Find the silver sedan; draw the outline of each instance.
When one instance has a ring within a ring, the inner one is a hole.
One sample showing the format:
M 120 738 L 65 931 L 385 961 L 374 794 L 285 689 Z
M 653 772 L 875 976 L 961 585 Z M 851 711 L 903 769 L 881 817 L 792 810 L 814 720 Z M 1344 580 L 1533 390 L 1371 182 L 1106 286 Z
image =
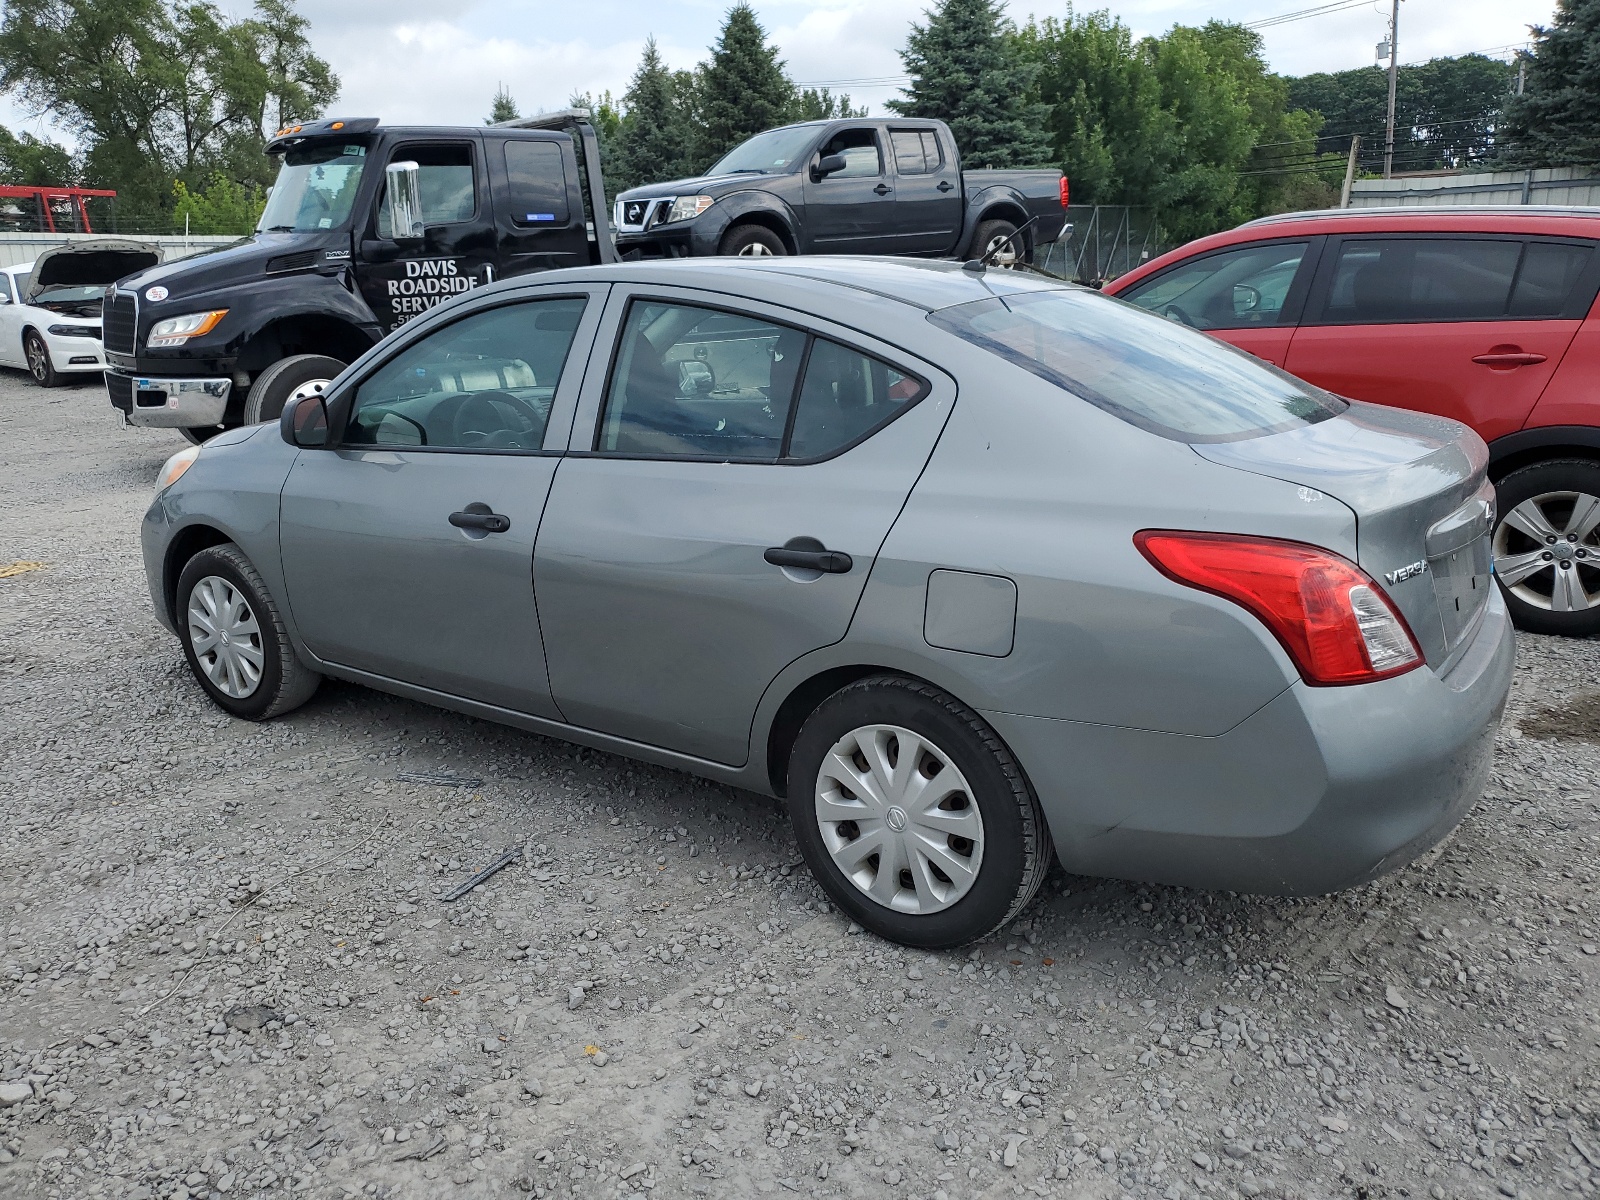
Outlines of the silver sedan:
M 1197 333 L 1102 296 L 1037 277 L 906 260 L 797 259 L 760 263 L 700 259 L 553 272 L 473 291 L 384 339 L 326 391 L 288 404 L 280 423 L 232 430 L 169 461 L 142 531 L 155 612 L 178 636 L 198 684 L 228 713 L 261 721 L 306 703 L 326 675 L 785 798 L 800 845 L 819 882 L 851 917 L 884 936 L 924 947 L 949 947 L 989 934 L 1027 905 L 1055 858 L 1076 873 L 1296 895 L 1348 887 L 1408 861 L 1452 829 L 1481 790 L 1512 671 L 1513 635 L 1488 565 L 1493 508 L 1482 441 L 1450 420 L 1339 400 Z

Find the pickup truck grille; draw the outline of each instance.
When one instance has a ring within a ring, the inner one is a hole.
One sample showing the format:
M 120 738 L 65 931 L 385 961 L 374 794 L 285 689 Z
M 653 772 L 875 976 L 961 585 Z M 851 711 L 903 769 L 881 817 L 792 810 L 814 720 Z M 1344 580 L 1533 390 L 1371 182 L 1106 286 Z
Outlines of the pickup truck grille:
M 672 197 L 665 198 L 619 201 L 615 205 L 614 224 L 619 232 L 638 233 L 665 219 L 674 201 Z
M 102 310 L 103 342 L 106 350 L 132 355 L 136 350 L 136 324 L 137 320 L 136 297 L 133 293 L 114 288 L 106 298 Z

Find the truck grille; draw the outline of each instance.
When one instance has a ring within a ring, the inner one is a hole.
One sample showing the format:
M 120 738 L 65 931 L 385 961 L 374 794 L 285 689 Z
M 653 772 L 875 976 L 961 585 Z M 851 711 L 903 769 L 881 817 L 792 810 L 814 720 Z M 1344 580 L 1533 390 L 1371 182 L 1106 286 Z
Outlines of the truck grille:
M 137 320 L 136 297 L 133 293 L 114 288 L 106 298 L 102 310 L 103 333 L 103 344 L 107 350 L 132 355 L 136 350 L 136 324 Z
M 131 377 L 108 372 L 104 376 L 109 399 L 112 405 L 125 413 L 130 412 L 133 406 L 133 381 Z

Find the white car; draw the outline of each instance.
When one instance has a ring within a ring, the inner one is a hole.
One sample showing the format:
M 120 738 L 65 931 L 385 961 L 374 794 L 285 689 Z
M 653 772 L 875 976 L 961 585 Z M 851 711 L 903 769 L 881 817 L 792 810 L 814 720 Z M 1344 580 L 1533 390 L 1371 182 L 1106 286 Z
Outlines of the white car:
M 42 387 L 56 386 L 65 375 L 103 372 L 105 365 L 101 337 L 101 302 L 108 288 L 119 278 L 161 262 L 161 250 L 146 243 L 109 238 L 78 242 L 48 250 L 33 262 L 0 269 L 0 365 L 24 367 Z

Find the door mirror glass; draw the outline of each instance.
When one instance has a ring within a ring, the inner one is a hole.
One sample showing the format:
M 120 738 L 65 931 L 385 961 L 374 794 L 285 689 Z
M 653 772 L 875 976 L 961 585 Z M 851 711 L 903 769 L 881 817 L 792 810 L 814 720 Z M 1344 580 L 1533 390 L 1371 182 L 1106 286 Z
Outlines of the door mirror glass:
M 815 175 L 819 179 L 844 170 L 848 164 L 844 154 L 835 153 L 824 155 L 818 162 L 815 169 Z
M 0 291 L 0 305 L 6 305 L 12 302 L 10 295 Z
M 395 240 L 418 239 L 423 236 L 423 226 L 420 184 L 420 167 L 416 161 L 403 161 L 390 164 L 386 169 L 386 196 L 385 213 L 390 234 Z
M 285 406 L 281 418 L 280 429 L 286 442 L 300 448 L 321 448 L 327 444 L 328 418 L 326 403 L 321 395 L 313 395 L 294 400 Z
M 1262 294 L 1256 287 L 1246 284 L 1234 284 L 1233 289 L 1233 305 L 1235 314 L 1241 316 L 1252 312 L 1261 306 Z
M 683 396 L 709 395 L 715 387 L 715 377 L 709 363 L 698 360 L 685 360 L 678 363 L 679 387 L 679 394 Z

